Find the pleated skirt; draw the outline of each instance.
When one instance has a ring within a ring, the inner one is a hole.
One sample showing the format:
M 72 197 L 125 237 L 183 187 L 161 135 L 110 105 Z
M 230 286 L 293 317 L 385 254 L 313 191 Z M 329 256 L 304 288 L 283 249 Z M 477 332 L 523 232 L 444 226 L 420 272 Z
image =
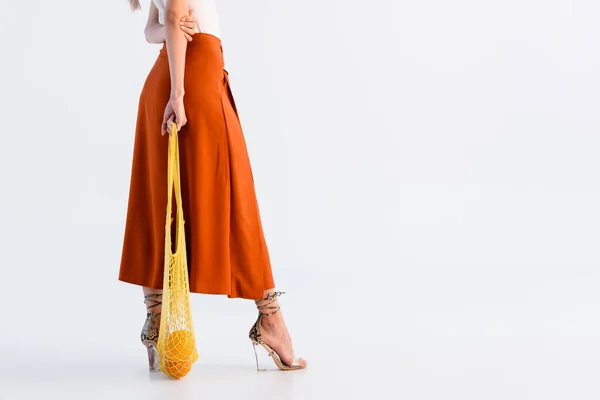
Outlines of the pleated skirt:
M 274 286 L 269 254 L 263 231 L 248 152 L 224 64 L 221 42 L 217 37 L 207 34 L 196 34 L 188 45 L 186 58 L 184 103 L 188 122 L 179 133 L 181 181 L 190 285 L 190 290 L 195 293 L 216 294 L 249 299 L 262 299 L 264 291 Z M 167 215 L 167 166 L 168 136 L 161 136 L 161 125 L 164 111 L 170 95 L 170 76 L 166 46 L 163 46 L 142 90 L 139 102 L 125 231 L 119 275 L 119 280 L 133 284 L 158 289 L 163 288 L 165 223 Z

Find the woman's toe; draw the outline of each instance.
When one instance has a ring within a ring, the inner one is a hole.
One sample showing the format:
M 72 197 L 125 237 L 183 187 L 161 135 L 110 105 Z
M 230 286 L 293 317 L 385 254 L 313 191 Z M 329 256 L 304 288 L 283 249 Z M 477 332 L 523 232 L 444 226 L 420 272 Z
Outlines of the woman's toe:
M 304 359 L 300 358 L 299 358 L 295 360 L 294 365 L 301 366 L 302 368 L 306 368 L 307 367 L 307 363 Z

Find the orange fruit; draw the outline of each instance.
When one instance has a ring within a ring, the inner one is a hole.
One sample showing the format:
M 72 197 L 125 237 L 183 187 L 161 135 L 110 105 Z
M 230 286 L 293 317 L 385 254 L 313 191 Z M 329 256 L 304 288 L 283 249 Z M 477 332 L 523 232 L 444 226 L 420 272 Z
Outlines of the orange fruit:
M 195 353 L 195 340 L 192 333 L 184 330 L 178 330 L 169 334 L 164 345 L 164 350 L 165 358 L 175 362 L 185 362 L 192 359 L 192 358 Z
M 173 361 L 165 358 L 164 365 L 164 372 L 169 376 L 173 378 L 179 379 L 184 377 L 188 374 L 192 367 L 192 361 L 182 361 L 184 362 L 177 361 Z

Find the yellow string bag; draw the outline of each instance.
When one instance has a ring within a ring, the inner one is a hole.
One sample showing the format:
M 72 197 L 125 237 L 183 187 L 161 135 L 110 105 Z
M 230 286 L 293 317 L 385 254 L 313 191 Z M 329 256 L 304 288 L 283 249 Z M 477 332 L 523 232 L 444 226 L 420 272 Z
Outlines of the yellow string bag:
M 198 356 L 196 349 L 191 310 L 183 211 L 180 181 L 180 169 L 177 125 L 173 123 L 168 146 L 168 189 L 167 212 L 165 235 L 165 259 L 162 310 L 157 348 L 159 359 L 159 366 L 162 371 L 173 378 L 181 378 L 187 375 Z M 172 252 L 171 229 L 172 219 L 173 193 L 174 191 L 177 210 L 175 218 L 175 253 Z

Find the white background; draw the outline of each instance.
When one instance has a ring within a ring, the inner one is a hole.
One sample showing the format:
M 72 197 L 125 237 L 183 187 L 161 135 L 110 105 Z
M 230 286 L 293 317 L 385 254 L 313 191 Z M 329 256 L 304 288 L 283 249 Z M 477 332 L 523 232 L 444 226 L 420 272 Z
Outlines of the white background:
M 600 85 L 598 44 L 600 3 L 591 0 L 415 1 L 370 0 L 218 1 L 225 58 L 249 148 L 267 239 L 279 288 L 290 293 L 281 300 L 298 354 L 310 360 L 310 369 L 293 374 L 257 373 L 247 332 L 256 314 L 250 301 L 194 295 L 193 307 L 200 359 L 189 376 L 178 383 L 147 375 L 144 350 L 137 338 L 145 316 L 140 289 L 117 281 L 128 190 L 137 102 L 140 90 L 160 48 L 144 42 L 145 13 L 130 14 L 125 1 L 1 1 L 0 115 L 3 126 L 0 236 L 3 311 L 0 315 L 0 399 L 130 398 L 135 399 L 262 398 L 275 399 L 378 398 L 431 399 L 598 399 L 600 364 L 599 323 L 600 161 Z

